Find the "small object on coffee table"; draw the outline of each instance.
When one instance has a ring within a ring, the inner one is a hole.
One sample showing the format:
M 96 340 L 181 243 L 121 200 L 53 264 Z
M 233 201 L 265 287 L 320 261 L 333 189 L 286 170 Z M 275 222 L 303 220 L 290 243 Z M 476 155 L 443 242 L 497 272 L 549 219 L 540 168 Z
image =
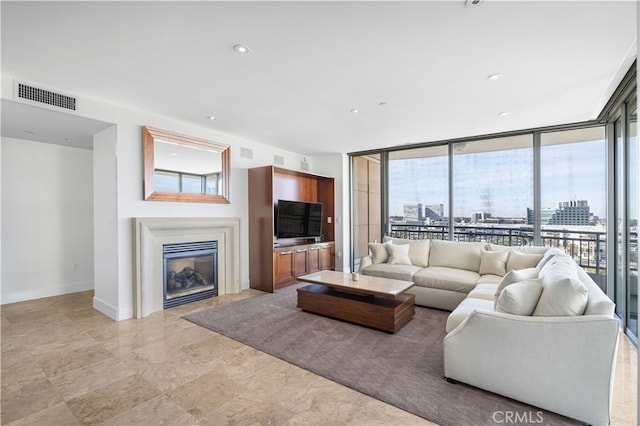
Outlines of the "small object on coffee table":
M 298 308 L 305 311 L 393 333 L 397 331 L 413 317 L 415 312 L 415 296 L 404 292 L 414 285 L 412 281 L 405 281 L 362 275 L 358 281 L 352 279 L 352 274 L 335 271 L 326 270 L 298 277 L 299 281 L 314 283 L 298 289 Z

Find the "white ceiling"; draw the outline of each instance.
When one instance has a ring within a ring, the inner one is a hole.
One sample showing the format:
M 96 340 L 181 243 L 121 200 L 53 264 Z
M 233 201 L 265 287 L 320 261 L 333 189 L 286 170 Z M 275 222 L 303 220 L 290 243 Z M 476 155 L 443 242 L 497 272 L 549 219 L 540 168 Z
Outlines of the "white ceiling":
M 379 2 L 300 1 L 268 2 L 1 2 L 2 73 L 41 86 L 54 88 L 79 97 L 91 97 L 181 119 L 231 134 L 308 155 L 347 152 L 589 120 L 596 117 L 637 54 L 637 3 L 633 1 L 485 1 L 478 7 L 466 8 L 464 0 L 445 1 Z M 13 103 L 3 102 L 2 134 L 24 132 L 33 119 L 14 119 Z M 247 55 L 234 52 L 233 46 L 240 43 L 252 49 Z M 505 75 L 496 81 L 486 78 L 493 72 Z

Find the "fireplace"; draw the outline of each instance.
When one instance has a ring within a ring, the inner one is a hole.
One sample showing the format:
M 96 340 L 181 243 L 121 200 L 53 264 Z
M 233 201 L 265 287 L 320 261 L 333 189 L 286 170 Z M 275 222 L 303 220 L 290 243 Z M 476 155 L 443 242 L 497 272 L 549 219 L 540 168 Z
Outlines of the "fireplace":
M 187 217 L 168 218 L 133 218 L 136 274 L 135 272 L 134 296 L 134 318 L 143 318 L 153 313 L 162 311 L 164 302 L 163 276 L 164 272 L 164 257 L 163 253 L 165 245 L 209 241 L 217 241 L 217 295 L 236 294 L 242 290 L 240 267 L 241 257 L 240 242 L 240 217 Z
M 218 295 L 218 241 L 189 242 L 185 243 L 163 244 L 163 264 L 164 300 L 163 305 L 165 309 Z

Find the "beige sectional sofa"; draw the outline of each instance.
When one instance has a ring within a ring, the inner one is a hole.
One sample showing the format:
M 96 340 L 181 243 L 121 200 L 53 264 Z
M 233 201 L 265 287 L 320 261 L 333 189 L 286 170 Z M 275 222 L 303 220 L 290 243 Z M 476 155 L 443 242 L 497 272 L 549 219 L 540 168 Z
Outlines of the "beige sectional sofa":
M 484 243 L 464 243 L 436 240 L 406 240 L 386 237 L 383 243 L 370 243 L 370 255 L 361 260 L 360 272 L 365 275 L 411 280 L 416 284 L 410 291 L 416 295 L 416 304 L 451 311 L 447 320 L 444 344 L 445 377 L 454 381 L 459 381 L 594 425 L 609 424 L 613 380 L 620 325 L 614 315 L 615 306 L 583 269 L 559 249 L 539 247 L 507 247 Z

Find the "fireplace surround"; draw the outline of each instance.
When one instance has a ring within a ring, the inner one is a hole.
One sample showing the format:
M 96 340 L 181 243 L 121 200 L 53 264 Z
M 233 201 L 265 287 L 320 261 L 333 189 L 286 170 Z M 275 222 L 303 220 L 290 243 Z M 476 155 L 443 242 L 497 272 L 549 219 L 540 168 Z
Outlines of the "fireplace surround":
M 164 264 L 163 245 L 180 244 L 207 241 L 217 241 L 217 295 L 240 293 L 241 289 L 240 280 L 240 218 L 133 218 L 134 235 L 135 280 L 134 285 L 134 318 L 142 318 L 164 309 L 164 293 L 163 272 Z

